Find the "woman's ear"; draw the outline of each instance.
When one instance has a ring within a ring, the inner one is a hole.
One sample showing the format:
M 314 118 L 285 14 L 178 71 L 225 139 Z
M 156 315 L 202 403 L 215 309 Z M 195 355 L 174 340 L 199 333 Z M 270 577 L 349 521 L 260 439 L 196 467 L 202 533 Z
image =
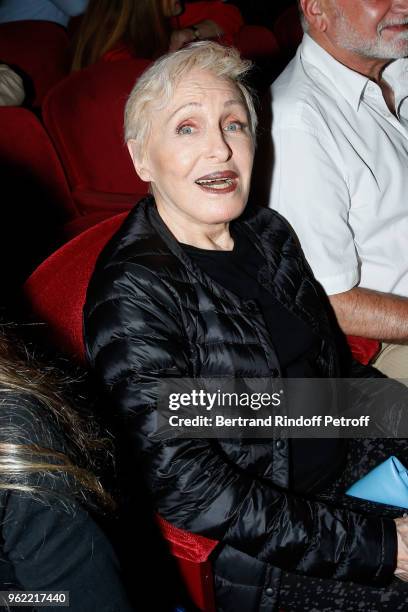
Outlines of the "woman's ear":
M 137 173 L 141 179 L 146 182 L 151 182 L 151 176 L 146 158 L 146 156 L 141 160 L 140 156 L 137 151 L 136 141 L 132 139 L 126 142 L 126 144 L 134 166 Z

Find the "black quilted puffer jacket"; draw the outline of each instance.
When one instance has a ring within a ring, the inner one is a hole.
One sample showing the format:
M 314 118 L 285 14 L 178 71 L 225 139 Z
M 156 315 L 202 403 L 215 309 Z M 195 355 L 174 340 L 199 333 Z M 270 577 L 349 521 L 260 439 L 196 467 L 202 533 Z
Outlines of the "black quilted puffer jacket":
M 271 611 L 277 609 L 281 570 L 370 584 L 384 584 L 392 577 L 395 561 L 395 528 L 392 520 L 361 515 L 339 508 L 333 509 L 320 502 L 302 499 L 287 492 L 289 469 L 288 445 L 282 440 L 159 440 L 149 436 L 155 429 L 156 382 L 161 377 L 259 377 L 280 376 L 279 364 L 262 316 L 255 302 L 242 300 L 225 290 L 196 268 L 159 217 L 153 199 L 148 196 L 136 206 L 99 258 L 88 292 L 84 315 L 85 339 L 89 361 L 103 382 L 113 406 L 120 414 L 124 432 L 133 447 L 135 465 L 141 462 L 158 512 L 177 527 L 220 541 L 213 561 L 218 609 L 229 612 Z M 264 256 L 265 264 L 259 274 L 259 281 L 284 306 L 309 325 L 322 340 L 317 366 L 319 376 L 340 376 L 335 346 L 319 288 L 287 223 L 270 209 L 248 211 L 237 222 Z

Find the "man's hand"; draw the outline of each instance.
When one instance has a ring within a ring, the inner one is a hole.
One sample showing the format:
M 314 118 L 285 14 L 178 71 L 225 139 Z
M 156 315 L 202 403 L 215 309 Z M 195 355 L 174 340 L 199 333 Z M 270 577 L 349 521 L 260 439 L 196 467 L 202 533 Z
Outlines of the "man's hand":
M 395 344 L 408 344 L 408 298 L 393 295 L 362 288 L 356 287 L 346 292 L 328 296 L 335 312 L 339 324 L 345 334 L 365 337 Z

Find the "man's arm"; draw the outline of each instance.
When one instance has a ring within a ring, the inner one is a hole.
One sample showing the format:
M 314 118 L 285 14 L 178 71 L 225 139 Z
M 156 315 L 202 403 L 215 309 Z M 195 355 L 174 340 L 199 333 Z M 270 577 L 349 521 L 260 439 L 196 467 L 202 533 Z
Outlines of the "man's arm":
M 408 344 L 408 298 L 393 295 L 363 288 L 356 287 L 348 291 L 328 296 L 336 314 L 338 322 L 345 334 L 361 336 L 399 344 Z
M 327 294 L 337 294 L 351 289 L 359 283 L 359 265 L 354 238 L 354 233 L 349 223 L 349 214 L 351 203 L 351 198 L 345 174 L 346 170 L 333 141 L 329 139 L 322 129 L 318 133 L 290 126 L 281 128 L 275 127 L 273 132 L 275 160 L 271 189 L 270 206 L 278 211 L 290 222 L 298 236 L 306 258 L 316 278 L 320 282 Z

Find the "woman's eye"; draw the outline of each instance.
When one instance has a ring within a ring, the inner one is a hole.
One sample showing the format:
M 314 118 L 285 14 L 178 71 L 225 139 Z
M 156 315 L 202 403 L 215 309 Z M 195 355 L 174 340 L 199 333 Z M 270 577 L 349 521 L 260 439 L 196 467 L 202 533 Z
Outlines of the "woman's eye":
M 232 121 L 227 124 L 225 128 L 226 131 L 234 132 L 242 130 L 244 128 L 244 124 L 242 122 L 238 121 Z
M 193 127 L 190 125 L 183 125 L 179 127 L 178 127 L 176 131 L 178 135 L 179 134 L 184 135 L 188 135 L 193 133 Z

